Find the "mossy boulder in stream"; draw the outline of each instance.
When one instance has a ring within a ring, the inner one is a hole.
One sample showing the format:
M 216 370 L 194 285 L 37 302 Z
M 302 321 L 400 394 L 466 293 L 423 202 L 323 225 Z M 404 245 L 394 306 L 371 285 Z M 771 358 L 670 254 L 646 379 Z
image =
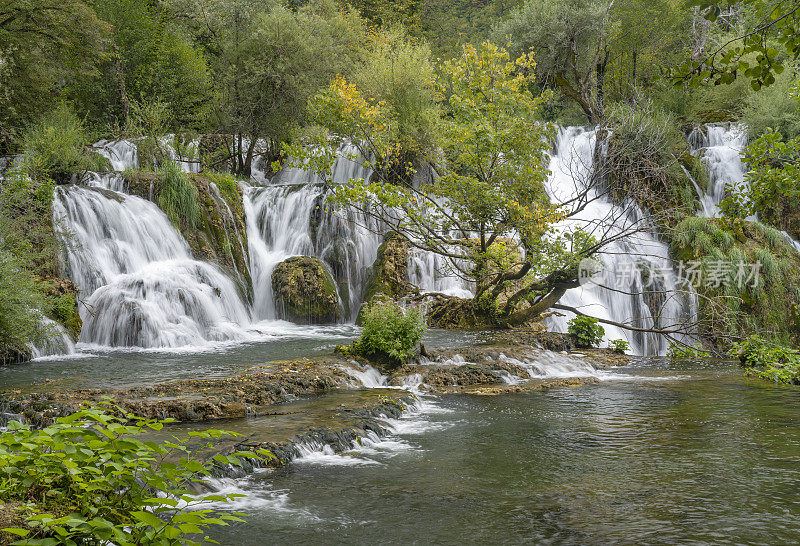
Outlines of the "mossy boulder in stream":
M 291 257 L 282 262 L 275 268 L 271 280 L 276 308 L 279 317 L 300 324 L 323 324 L 337 322 L 341 315 L 341 307 L 333 278 L 319 259 L 306 256 Z
M 395 232 L 390 232 L 385 235 L 384 240 L 377 253 L 377 257 L 370 271 L 363 301 L 362 310 L 371 302 L 377 299 L 387 299 L 396 300 L 417 292 L 416 288 L 408 281 L 409 244 Z M 356 323 L 361 324 L 364 314 L 360 311 Z

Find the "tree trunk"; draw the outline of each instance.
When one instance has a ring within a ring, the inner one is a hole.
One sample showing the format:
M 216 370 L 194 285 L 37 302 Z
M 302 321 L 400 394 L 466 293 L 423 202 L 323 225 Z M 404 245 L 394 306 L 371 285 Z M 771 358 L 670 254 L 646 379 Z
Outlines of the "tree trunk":
M 596 68 L 596 114 L 600 121 L 604 116 L 604 87 L 605 67 L 605 63 L 597 63 Z
M 127 93 L 123 67 L 122 68 L 121 58 L 114 38 L 111 42 L 114 61 L 115 72 L 117 78 L 121 104 L 122 106 L 125 126 L 128 127 L 130 119 L 130 105 Z

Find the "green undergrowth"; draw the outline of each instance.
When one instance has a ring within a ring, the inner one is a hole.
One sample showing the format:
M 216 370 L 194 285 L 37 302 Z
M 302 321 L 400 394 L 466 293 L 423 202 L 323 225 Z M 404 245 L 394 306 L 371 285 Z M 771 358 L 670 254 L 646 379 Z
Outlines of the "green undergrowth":
M 715 219 L 691 216 L 681 221 L 673 231 L 671 249 L 676 259 L 684 265 L 684 277 L 697 281 L 693 284 L 699 295 L 701 333 L 723 348 L 727 348 L 729 339 L 738 339 L 753 333 L 760 333 L 785 343 L 795 341 L 800 333 L 800 321 L 798 314 L 800 291 L 796 281 L 800 265 L 800 256 L 776 229 L 759 223 L 728 219 Z M 757 278 L 751 275 L 750 264 L 759 264 Z M 693 267 L 701 272 L 696 276 L 689 271 Z
M 707 177 L 700 160 L 691 154 L 685 136 L 681 131 L 677 121 L 670 115 L 646 101 L 636 106 L 624 104 L 615 106 L 611 109 L 608 125 L 610 133 L 604 168 L 612 197 L 619 201 L 632 198 L 641 208 L 650 212 L 663 237 L 670 237 L 668 228 L 688 216 L 694 215 L 699 206 L 699 199 L 692 181 L 703 191 L 707 186 Z
M 419 307 L 404 306 L 388 299 L 378 299 L 362 309 L 362 319 L 363 329 L 360 337 L 349 347 L 339 347 L 340 352 L 362 357 L 389 368 L 399 366 L 415 355 L 426 329 L 425 315 Z
M 52 203 L 55 185 L 51 178 L 32 178 L 28 165 L 31 156 L 24 156 L 6 174 L 6 178 L 0 181 L 0 360 L 8 358 L 14 359 L 27 354 L 29 344 L 42 341 L 55 334 L 54 328 L 43 325 L 42 314 L 62 324 L 76 339 L 81 327 L 76 298 L 77 290 L 73 284 L 60 278 L 58 253 L 60 244 L 53 227 Z
M 171 161 L 165 162 L 160 170 L 161 182 L 157 197 L 158 206 L 166 213 L 172 223 L 177 227 L 196 228 L 200 216 L 199 195 L 197 188 L 181 171 L 176 163 Z
M 785 346 L 778 342 L 765 339 L 759 336 L 752 336 L 743 341 L 734 344 L 729 352 L 730 356 L 738 358 L 746 370 L 747 375 L 777 382 L 797 385 L 800 384 L 800 352 L 796 349 Z
M 215 430 L 193 431 L 185 438 L 174 437 L 166 442 L 147 441 L 147 434 L 164 428 L 172 420 L 155 420 L 136 417 L 107 402 L 57 419 L 55 423 L 38 431 L 12 420 L 0 439 L 0 466 L 3 476 L 0 486 L 0 496 L 4 502 L 16 507 L 12 525 L 3 526 L 1 540 L 19 536 L 18 544 L 43 545 L 111 544 L 126 545 L 142 544 L 159 545 L 199 544 L 209 526 L 243 521 L 242 514 L 220 512 L 207 507 L 209 503 L 230 501 L 234 496 L 221 494 L 196 494 L 196 485 L 210 476 L 213 465 L 241 466 L 244 459 L 267 459 L 273 456 L 267 451 L 218 454 L 208 461 L 201 459 L 195 446 L 188 448 L 188 440 L 206 442 L 206 448 L 214 448 L 211 440 L 236 433 Z

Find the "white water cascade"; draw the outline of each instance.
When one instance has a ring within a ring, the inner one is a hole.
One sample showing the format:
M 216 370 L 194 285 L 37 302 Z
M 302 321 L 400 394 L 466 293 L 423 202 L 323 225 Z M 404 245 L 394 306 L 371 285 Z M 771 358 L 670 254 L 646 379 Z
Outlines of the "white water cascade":
M 318 178 L 304 171 L 290 168 L 274 177 L 271 185 L 255 185 L 245 188 L 245 206 L 254 293 L 254 313 L 259 319 L 275 319 L 276 312 L 272 291 L 271 275 L 276 266 L 289 257 L 303 255 L 317 257 L 324 263 L 336 282 L 346 317 L 352 320 L 357 313 L 362 299 L 369 270 L 376 258 L 382 239 L 380 227 L 371 219 L 351 211 L 332 210 L 325 200 L 328 191 Z M 368 178 L 370 173 L 359 164 L 342 157 L 334 165 L 333 183 L 344 182 L 352 178 Z
M 703 216 L 714 217 L 719 215 L 720 211 L 719 204 L 725 196 L 727 186 L 743 188 L 746 169 L 741 160 L 741 155 L 747 143 L 747 132 L 745 126 L 733 124 L 727 125 L 708 125 L 696 128 L 690 133 L 688 139 L 692 153 L 700 157 L 708 176 L 709 187 L 704 191 L 696 187 L 701 203 Z
M 187 244 L 160 209 L 149 201 L 105 189 L 68 186 L 57 188 L 54 203 L 54 216 L 62 238 L 66 243 L 65 258 L 66 272 L 79 289 L 86 304 L 81 306 L 83 325 L 79 341 L 106 346 L 133 346 L 149 348 L 169 348 L 242 338 L 247 334 L 242 328 L 250 323 L 250 315 L 234 282 L 213 265 L 194 260 Z
M 739 124 L 711 125 L 694 128 L 688 137 L 691 152 L 700 158 L 706 170 L 709 181 L 709 188 L 704 192 L 694 183 L 701 202 L 702 210 L 698 213 L 707 217 L 715 217 L 720 215 L 719 203 L 724 199 L 727 185 L 744 190 L 748 189 L 745 177 L 748 168 L 742 161 L 742 154 L 747 144 L 747 132 L 745 126 Z M 794 249 L 800 252 L 800 242 L 794 239 L 785 231 L 780 231 L 784 238 Z M 750 219 L 757 220 L 757 214 Z
M 647 228 L 606 245 L 597 259 L 602 263 L 604 284 L 613 290 L 591 283 L 569 290 L 558 302 L 595 317 L 642 328 L 670 327 L 692 313 L 693 303 L 677 291 L 678 280 L 668 253 L 668 247 Z M 560 129 L 557 139 L 556 148 L 549 165 L 551 174 L 547 182 L 547 190 L 552 203 L 566 203 L 584 191 L 592 177 L 596 147 L 597 131 L 576 127 Z M 613 203 L 604 195 L 599 194 L 596 188 L 590 188 L 588 204 L 579 214 L 561 223 L 561 229 L 582 228 L 599 236 L 612 237 L 630 230 L 647 226 L 647 216 L 634 203 L 626 203 L 624 208 Z M 665 354 L 668 341 L 661 335 L 648 332 L 636 332 L 610 325 L 604 325 L 607 340 L 626 339 L 636 354 Z M 547 319 L 551 331 L 566 332 L 568 320 L 574 315 L 566 312 L 565 316 L 554 316 Z M 652 279 L 652 286 L 646 286 L 643 277 Z

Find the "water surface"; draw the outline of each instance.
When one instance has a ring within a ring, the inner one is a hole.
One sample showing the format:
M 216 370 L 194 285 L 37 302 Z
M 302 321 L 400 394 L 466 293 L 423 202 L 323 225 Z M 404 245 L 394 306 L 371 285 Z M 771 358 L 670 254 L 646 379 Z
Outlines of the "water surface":
M 569 544 L 644 543 L 787 543 L 800 541 L 800 424 L 798 418 L 800 390 L 745 380 L 733 363 L 686 363 L 675 365 L 652 359 L 619 371 L 622 379 L 607 379 L 595 384 L 526 395 L 456 396 L 427 399 L 422 412 L 394 423 L 397 433 L 380 444 L 371 443 L 345 456 L 320 453 L 310 455 L 283 469 L 242 480 L 224 482 L 229 491 L 242 491 L 251 495 L 237 506 L 253 514 L 247 522 L 216 534 L 223 544 L 306 543 L 565 543 Z

